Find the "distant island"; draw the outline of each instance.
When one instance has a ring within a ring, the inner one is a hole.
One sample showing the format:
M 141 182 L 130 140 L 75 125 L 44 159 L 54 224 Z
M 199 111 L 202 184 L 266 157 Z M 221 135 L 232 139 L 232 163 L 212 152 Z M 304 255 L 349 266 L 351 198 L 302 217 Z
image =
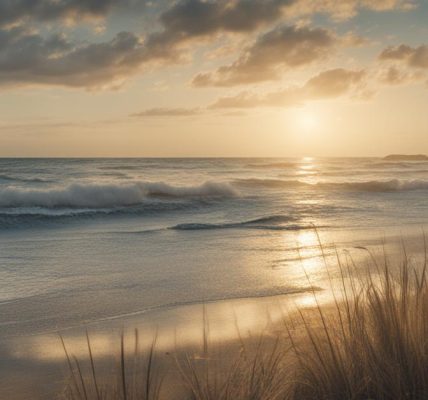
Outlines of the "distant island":
M 384 160 L 391 161 L 428 161 L 428 156 L 423 154 L 409 155 L 396 154 L 392 154 L 385 157 L 384 156 Z

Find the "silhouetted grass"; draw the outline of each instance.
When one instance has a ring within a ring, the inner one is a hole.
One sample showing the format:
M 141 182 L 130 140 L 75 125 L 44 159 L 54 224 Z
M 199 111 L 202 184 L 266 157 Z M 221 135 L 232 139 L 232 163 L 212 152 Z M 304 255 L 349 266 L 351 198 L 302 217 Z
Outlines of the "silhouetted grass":
M 164 398 L 174 400 L 350 400 L 417 400 L 428 399 L 428 282 L 426 249 L 424 260 L 418 262 L 412 261 L 403 245 L 402 260 L 391 264 L 385 254 L 380 261 L 369 253 L 368 265 L 357 265 L 348 257 L 345 264 L 338 255 L 335 270 L 340 279 L 330 277 L 331 266 L 321 247 L 332 289 L 332 304 L 322 307 L 317 298 L 317 292 L 313 292 L 315 307 L 284 314 L 282 329 L 274 336 L 268 332 L 258 338 L 242 339 L 241 334 L 234 347 L 229 343 L 224 349 L 210 349 L 209 334 L 205 306 L 203 327 L 202 356 L 197 356 L 177 350 L 174 358 L 176 381 L 180 382 L 180 390 L 161 396 L 163 378 L 168 372 L 156 366 L 156 339 L 146 354 L 142 355 L 138 348 L 138 332 L 135 333 L 135 350 L 131 362 L 125 353 L 124 337 L 121 338 L 120 363 L 117 373 L 118 384 L 100 384 L 88 334 L 87 336 L 89 373 L 84 374 L 78 360 L 70 356 L 63 341 L 66 358 L 71 374 L 67 395 L 69 400 L 144 400 Z
M 290 399 L 377 399 L 381 400 L 398 399 L 428 399 L 428 303 L 427 262 L 426 251 L 424 261 L 419 265 L 412 264 L 403 246 L 403 261 L 397 266 L 391 265 L 385 255 L 380 265 L 373 256 L 366 274 L 358 279 L 352 278 L 349 285 L 342 274 L 342 289 L 343 301 L 336 301 L 333 310 L 324 310 L 321 306 L 316 307 L 316 313 L 309 316 L 300 311 L 301 320 L 304 327 L 304 341 L 296 342 L 290 334 L 290 339 L 293 343 L 293 351 L 297 359 L 293 380 L 288 395 Z M 339 267 L 342 273 L 345 269 L 339 260 Z
M 64 350 L 70 374 L 70 378 L 65 391 L 65 398 L 72 400 L 154 400 L 159 399 L 159 394 L 161 387 L 164 373 L 157 368 L 155 358 L 156 336 L 146 354 L 139 349 L 139 335 L 136 329 L 134 340 L 134 352 L 130 357 L 126 355 L 125 346 L 125 338 L 123 332 L 120 338 L 120 349 L 118 366 L 113 376 L 108 376 L 98 377 L 89 334 L 86 332 L 88 351 L 89 373 L 83 373 L 82 363 L 75 357 L 70 355 L 63 338 L 59 336 Z

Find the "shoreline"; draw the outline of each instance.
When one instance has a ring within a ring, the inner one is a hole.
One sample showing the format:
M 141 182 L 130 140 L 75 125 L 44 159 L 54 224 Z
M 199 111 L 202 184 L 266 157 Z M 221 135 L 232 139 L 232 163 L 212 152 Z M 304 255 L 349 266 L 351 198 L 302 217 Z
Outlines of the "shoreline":
M 156 307 L 146 311 L 104 319 L 57 331 L 31 335 L 12 336 L 0 339 L 0 375 L 5 378 L 4 383 L 0 389 L 0 396 L 12 400 L 26 400 L 30 394 L 33 400 L 45 400 L 63 387 L 67 369 L 64 352 L 59 339 L 58 332 L 63 336 L 69 351 L 79 359 L 86 359 L 88 354 L 85 328 L 89 331 L 95 359 L 102 364 L 115 359 L 119 353 L 119 341 L 121 332 L 125 331 L 128 343 L 134 335 L 134 330 L 138 328 L 141 346 L 149 346 L 157 334 L 157 351 L 165 353 L 203 346 L 206 323 L 208 321 L 210 343 L 234 347 L 241 345 L 242 338 L 255 337 L 267 332 L 267 337 L 273 338 L 276 331 L 283 329 L 283 318 L 299 308 L 310 310 L 317 305 L 313 298 L 313 292 L 307 288 L 293 293 L 255 297 L 243 297 L 231 299 L 219 299 L 211 301 Z M 327 308 L 332 303 L 331 290 L 326 286 L 316 292 L 318 303 Z M 420 241 L 417 236 L 405 236 L 411 247 L 420 248 Z M 328 255 L 327 261 L 334 259 L 334 255 Z M 339 276 L 334 271 L 334 280 Z M 415 255 L 419 257 L 423 254 L 419 252 Z M 35 390 L 41 392 L 36 395 Z
M 143 347 L 150 344 L 157 332 L 157 351 L 165 353 L 179 349 L 183 350 L 200 346 L 203 344 L 204 307 L 206 311 L 209 325 L 210 343 L 215 344 L 227 344 L 238 345 L 240 337 L 257 335 L 279 323 L 284 311 L 293 301 L 307 297 L 308 293 L 295 293 L 291 294 L 215 301 L 207 303 L 173 306 L 167 309 L 148 311 L 144 316 L 140 314 L 112 320 L 97 321 L 83 326 L 66 329 L 59 332 L 31 335 L 26 335 L 0 340 L 0 375 L 5 377 L 4 383 L 0 389 L 0 395 L 10 400 L 23 400 L 31 393 L 33 399 L 45 400 L 48 392 L 55 393 L 62 387 L 66 373 L 65 355 L 59 339 L 59 333 L 63 336 L 69 351 L 79 359 L 87 357 L 86 328 L 89 333 L 95 359 L 100 363 L 104 360 L 116 357 L 119 352 L 118 340 L 123 330 L 131 342 L 135 329 L 139 330 L 140 342 Z M 19 380 L 20 384 L 18 393 L 15 380 Z M 38 387 L 39 397 L 34 392 Z M 10 367 L 14 365 L 20 366 L 16 369 Z

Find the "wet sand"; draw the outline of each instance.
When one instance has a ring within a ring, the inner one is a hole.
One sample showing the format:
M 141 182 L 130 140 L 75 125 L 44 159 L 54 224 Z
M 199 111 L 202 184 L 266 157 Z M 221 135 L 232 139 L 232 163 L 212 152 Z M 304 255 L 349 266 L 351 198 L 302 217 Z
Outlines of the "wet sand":
M 133 351 L 135 328 L 139 333 L 140 344 L 142 348 L 149 346 L 157 335 L 156 348 L 160 355 L 165 355 L 180 351 L 202 352 L 204 344 L 204 324 L 208 337 L 209 347 L 221 343 L 228 343 L 239 347 L 239 340 L 264 334 L 273 335 L 285 315 L 296 305 L 311 304 L 312 294 L 308 292 L 289 295 L 257 298 L 227 300 L 203 304 L 195 304 L 168 308 L 160 311 L 153 311 L 138 315 L 95 323 L 87 326 L 95 359 L 98 365 L 106 364 L 115 367 L 120 348 L 120 336 L 123 330 L 129 353 Z M 0 390 L 0 397 L 12 400 L 37 399 L 47 400 L 57 395 L 63 389 L 68 372 L 65 356 L 58 333 L 49 333 L 40 335 L 13 337 L 0 342 L 0 374 L 3 378 Z M 81 327 L 59 332 L 63 337 L 69 352 L 81 360 L 87 360 L 88 354 L 85 328 Z M 318 297 L 322 300 L 324 295 L 320 293 Z
M 120 348 L 120 336 L 123 331 L 128 353 L 133 351 L 135 330 L 138 330 L 141 348 L 148 347 L 157 335 L 156 351 L 158 355 L 165 360 L 170 369 L 176 367 L 170 356 L 189 352 L 197 355 L 204 352 L 204 337 L 208 337 L 209 347 L 218 344 L 227 345 L 234 349 L 239 348 L 241 340 L 246 340 L 262 335 L 274 338 L 283 328 L 283 319 L 298 308 L 310 308 L 315 306 L 314 294 L 311 290 L 311 282 L 307 282 L 306 287 L 293 294 L 253 298 L 242 298 L 167 307 L 96 322 L 64 330 L 32 335 L 24 335 L 4 337 L 0 340 L 0 374 L 2 378 L 0 386 L 0 398 L 12 400 L 47 400 L 57 398 L 64 388 L 69 373 L 59 335 L 63 337 L 70 354 L 84 361 L 87 369 L 88 351 L 86 337 L 86 329 L 89 334 L 95 359 L 98 367 L 108 375 L 116 367 Z M 327 286 L 339 278 L 337 266 L 327 271 L 331 282 L 315 280 L 312 288 L 316 294 L 318 304 L 325 306 L 332 301 L 332 292 Z M 423 257 L 420 236 L 405 238 L 410 251 L 416 257 Z M 370 257 L 365 249 L 354 248 L 353 258 L 358 258 L 358 264 L 365 268 L 364 258 Z M 304 266 L 308 273 L 316 261 L 318 270 L 325 267 L 319 266 L 324 262 L 321 256 Z M 326 262 L 330 266 L 334 266 L 335 253 L 328 253 Z M 382 246 L 375 246 L 377 258 L 382 261 Z M 397 259 L 392 250 L 388 250 L 391 259 Z M 398 246 L 394 243 L 394 247 L 399 252 Z

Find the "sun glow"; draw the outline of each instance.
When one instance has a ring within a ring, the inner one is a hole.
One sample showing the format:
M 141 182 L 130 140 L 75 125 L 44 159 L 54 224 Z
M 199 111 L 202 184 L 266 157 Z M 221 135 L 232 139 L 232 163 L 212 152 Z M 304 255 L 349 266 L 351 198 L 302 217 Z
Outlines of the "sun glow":
M 316 114 L 306 111 L 302 111 L 296 114 L 296 126 L 300 132 L 306 132 L 310 133 L 315 131 L 319 128 L 319 124 L 320 122 L 318 117 Z

